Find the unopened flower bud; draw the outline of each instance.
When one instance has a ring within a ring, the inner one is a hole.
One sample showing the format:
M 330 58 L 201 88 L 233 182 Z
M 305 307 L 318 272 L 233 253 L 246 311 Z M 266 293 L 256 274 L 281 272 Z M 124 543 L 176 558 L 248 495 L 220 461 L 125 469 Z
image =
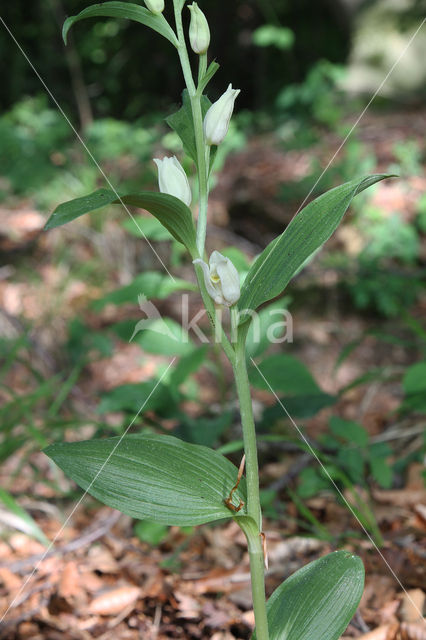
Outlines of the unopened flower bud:
M 214 299 L 215 303 L 225 305 L 229 307 L 236 303 L 240 297 L 240 281 L 238 272 L 230 259 L 224 256 L 219 251 L 213 251 L 209 260 L 209 265 L 199 258 L 192 262 L 200 265 L 203 271 L 205 285 L 208 293 Z
M 154 14 L 159 14 L 163 12 L 164 8 L 164 0 L 144 0 L 145 2 L 146 7 Z
M 159 189 L 161 193 L 165 193 L 174 196 L 182 201 L 188 206 L 191 204 L 192 196 L 190 187 L 187 176 L 183 168 L 175 156 L 171 157 L 166 157 L 162 159 L 153 159 L 158 168 Z
M 226 91 L 216 102 L 211 105 L 206 114 L 204 121 L 204 132 L 207 145 L 219 145 L 223 140 L 227 133 L 234 106 L 234 102 L 240 91 L 239 89 L 233 89 L 230 83 Z
M 207 20 L 204 14 L 199 8 L 197 3 L 193 1 L 192 5 L 187 5 L 191 13 L 191 17 L 189 29 L 189 38 L 192 50 L 198 54 L 204 54 L 208 49 L 210 42 L 210 32 Z

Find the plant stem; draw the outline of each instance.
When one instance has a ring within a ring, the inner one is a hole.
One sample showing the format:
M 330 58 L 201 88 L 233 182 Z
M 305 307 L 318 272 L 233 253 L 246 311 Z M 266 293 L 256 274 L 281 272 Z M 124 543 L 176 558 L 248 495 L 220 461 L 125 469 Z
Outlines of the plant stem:
M 196 270 L 200 291 L 216 337 L 216 326 L 221 344 L 233 367 L 240 405 L 246 461 L 247 496 L 247 507 L 248 517 L 238 519 L 245 521 L 244 531 L 247 537 L 250 560 L 253 602 L 255 616 L 257 640 L 269 640 L 264 581 L 264 557 L 261 539 L 262 521 L 259 493 L 259 484 L 256 437 L 251 398 L 245 358 L 245 337 L 242 331 L 234 348 L 224 332 L 220 321 L 216 318 L 215 307 L 205 287 L 201 268 L 197 265 Z M 182 11 L 183 3 L 179 0 L 173 0 L 178 44 L 177 48 L 184 77 L 190 99 L 193 121 L 196 147 L 199 190 L 199 207 L 197 229 L 197 248 L 201 259 L 204 259 L 208 200 L 209 154 L 210 148 L 205 145 L 201 104 L 201 93 L 195 86 L 184 35 L 182 23 Z M 207 57 L 204 53 L 199 59 L 198 84 L 201 82 L 207 67 Z M 237 313 L 232 308 L 231 315 L 234 335 L 237 328 Z
M 255 427 L 253 415 L 251 395 L 246 365 L 245 346 L 244 341 L 239 340 L 236 346 L 235 355 L 234 372 L 240 408 L 241 419 L 246 460 L 247 498 L 248 501 L 247 510 L 248 515 L 251 516 L 258 526 L 259 532 L 262 531 L 262 521 L 259 492 L 259 480 L 257 450 Z
M 250 389 L 247 371 L 245 351 L 245 337 L 240 334 L 235 350 L 234 372 L 240 408 L 241 419 L 246 460 L 247 500 L 247 511 L 252 527 L 242 526 L 248 541 L 253 602 L 256 626 L 257 640 L 268 640 L 269 636 L 267 620 L 264 575 L 264 557 L 261 539 L 262 525 L 262 517 L 259 493 L 259 480 L 256 437 Z M 235 320 L 233 315 L 233 325 Z
M 208 165 L 206 162 L 206 148 L 203 129 L 203 121 L 201 105 L 201 97 L 196 88 L 193 77 L 189 59 L 183 30 L 181 10 L 178 6 L 178 2 L 174 0 L 176 30 L 179 44 L 177 48 L 182 69 L 190 100 L 194 127 L 195 139 L 197 154 L 197 163 L 199 190 L 199 206 L 197 228 L 197 247 L 201 258 L 204 258 L 204 251 L 207 221 L 208 195 Z M 199 73 L 202 74 L 207 62 L 206 53 L 200 57 L 200 66 Z
M 255 616 L 256 634 L 257 640 L 269 640 L 269 634 L 267 616 L 264 582 L 264 559 L 263 548 L 260 534 L 254 521 L 249 517 L 243 517 L 236 518 L 239 525 L 244 532 L 247 539 L 250 562 L 250 566 L 253 606 Z

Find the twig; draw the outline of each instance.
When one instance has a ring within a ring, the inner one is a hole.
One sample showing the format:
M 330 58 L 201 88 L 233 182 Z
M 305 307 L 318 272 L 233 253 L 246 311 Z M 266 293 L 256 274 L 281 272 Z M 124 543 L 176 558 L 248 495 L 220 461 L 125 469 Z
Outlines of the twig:
M 156 607 L 154 616 L 153 625 L 151 632 L 151 640 L 156 640 L 158 636 L 159 633 L 162 614 L 162 610 L 160 605 L 158 604 Z
M 0 625 L 0 638 L 7 637 L 2 633 L 4 632 L 8 633 L 8 630 L 12 627 L 18 626 L 23 622 L 34 619 L 40 612 L 43 607 L 47 604 L 48 600 L 46 599 L 36 607 L 31 609 L 26 610 L 18 616 L 4 621 Z
M 407 438 L 412 436 L 417 435 L 424 433 L 426 426 L 426 424 L 417 424 L 410 428 L 405 428 L 402 422 L 393 426 L 383 433 L 378 435 L 371 438 L 371 442 L 384 442 L 394 440 Z
M 359 609 L 356 610 L 354 617 L 354 621 L 359 630 L 364 634 L 370 632 L 370 628 L 366 623 L 363 618 Z
M 36 554 L 18 561 L 8 564 L 1 564 L 0 568 L 6 568 L 15 573 L 21 572 L 28 568 L 33 566 L 39 561 L 53 556 L 64 555 L 86 546 L 103 537 L 119 519 L 121 515 L 120 511 L 113 510 L 111 514 L 96 528 L 90 528 L 84 532 L 78 537 L 61 547 L 54 548 L 46 554 Z

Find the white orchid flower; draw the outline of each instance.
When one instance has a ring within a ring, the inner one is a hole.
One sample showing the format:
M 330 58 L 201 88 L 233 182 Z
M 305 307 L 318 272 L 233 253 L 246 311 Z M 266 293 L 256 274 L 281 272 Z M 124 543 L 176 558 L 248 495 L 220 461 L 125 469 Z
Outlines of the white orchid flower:
M 164 0 L 144 0 L 145 2 L 146 7 L 154 14 L 159 14 L 163 12 L 164 8 Z
M 235 99 L 241 91 L 238 89 L 233 89 L 230 83 L 225 93 L 215 102 L 209 108 L 204 119 L 204 132 L 207 145 L 219 145 L 223 140 L 228 132 L 229 124 L 233 111 Z
M 183 168 L 175 156 L 171 157 L 166 157 L 162 159 L 153 159 L 158 168 L 159 189 L 161 193 L 165 193 L 176 197 L 182 201 L 188 206 L 190 206 L 192 198 L 191 188 L 190 187 L 187 176 Z
M 225 305 L 229 307 L 236 303 L 240 297 L 240 281 L 238 272 L 230 259 L 224 256 L 219 251 L 213 251 L 209 260 L 209 264 L 200 259 L 195 259 L 192 263 L 200 265 L 203 271 L 205 285 L 209 294 L 217 304 Z
M 192 4 L 187 6 L 191 13 L 191 17 L 189 29 L 189 38 L 192 50 L 198 54 L 202 54 L 206 52 L 210 43 L 210 32 L 207 20 L 203 12 L 202 12 L 195 1 Z

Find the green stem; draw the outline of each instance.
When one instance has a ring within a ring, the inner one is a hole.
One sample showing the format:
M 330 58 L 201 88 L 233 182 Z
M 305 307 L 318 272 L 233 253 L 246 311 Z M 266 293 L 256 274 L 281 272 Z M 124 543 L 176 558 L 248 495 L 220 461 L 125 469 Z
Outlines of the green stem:
M 250 563 L 251 582 L 253 605 L 255 620 L 256 636 L 257 640 L 269 640 L 269 635 L 266 604 L 264 580 L 264 555 L 263 551 L 262 538 L 256 525 L 251 518 L 245 516 L 236 518 L 239 525 L 244 532 L 247 539 Z
M 201 97 L 196 88 L 193 77 L 189 59 L 183 30 L 181 10 L 178 0 L 174 0 L 176 30 L 179 43 L 177 49 L 185 81 L 190 99 L 192 113 L 194 126 L 195 139 L 197 154 L 197 163 L 199 190 L 199 207 L 197 227 L 197 246 L 200 256 L 204 258 L 204 251 L 207 221 L 208 195 L 208 166 L 206 162 L 206 148 L 203 129 L 203 119 L 201 105 Z M 207 62 L 206 54 L 202 54 L 200 61 L 200 68 L 199 73 L 202 74 L 203 69 Z
M 248 515 L 251 516 L 256 523 L 260 531 L 262 531 L 262 521 L 259 492 L 259 480 L 257 450 L 256 436 L 250 389 L 246 365 L 245 346 L 243 341 L 239 340 L 236 346 L 235 355 L 234 372 L 240 408 L 241 419 L 246 460 L 247 497 L 248 501 L 247 510 Z
M 240 408 L 241 419 L 246 460 L 247 504 L 248 521 L 252 523 L 250 528 L 242 526 L 248 541 L 253 602 L 256 627 L 257 640 L 268 640 L 269 636 L 267 618 L 264 579 L 264 560 L 263 549 L 260 535 L 262 531 L 262 517 L 259 492 L 259 478 L 255 424 L 253 415 L 252 402 L 246 364 L 245 345 L 245 335 L 240 331 L 235 349 L 234 371 Z M 237 314 L 232 314 L 233 333 L 236 328 Z
M 207 69 L 207 53 L 204 53 L 199 56 L 198 82 L 198 86 L 199 85 L 205 74 Z
M 216 317 L 214 304 L 205 287 L 203 274 L 200 267 L 196 264 L 196 272 L 201 294 L 215 334 L 217 329 L 220 342 L 233 367 L 240 405 L 246 463 L 247 495 L 247 517 L 238 518 L 245 521 L 245 526 L 241 525 L 247 537 L 250 560 L 253 602 L 256 626 L 257 640 L 269 640 L 264 582 L 264 557 L 261 537 L 262 527 L 262 518 L 260 504 L 256 435 L 245 355 L 245 337 L 241 331 L 234 348 L 229 341 Z M 181 65 L 191 104 L 197 155 L 197 164 L 199 188 L 199 208 L 197 228 L 197 247 L 200 257 L 204 259 L 208 203 L 209 151 L 204 138 L 201 102 L 201 92 L 195 86 L 186 46 L 182 23 L 182 10 L 183 4 L 181 0 L 173 0 L 178 44 L 177 48 Z M 207 57 L 204 53 L 199 59 L 198 84 L 200 84 L 207 67 Z M 231 315 L 233 326 L 233 336 L 236 329 L 237 313 L 231 309 Z

